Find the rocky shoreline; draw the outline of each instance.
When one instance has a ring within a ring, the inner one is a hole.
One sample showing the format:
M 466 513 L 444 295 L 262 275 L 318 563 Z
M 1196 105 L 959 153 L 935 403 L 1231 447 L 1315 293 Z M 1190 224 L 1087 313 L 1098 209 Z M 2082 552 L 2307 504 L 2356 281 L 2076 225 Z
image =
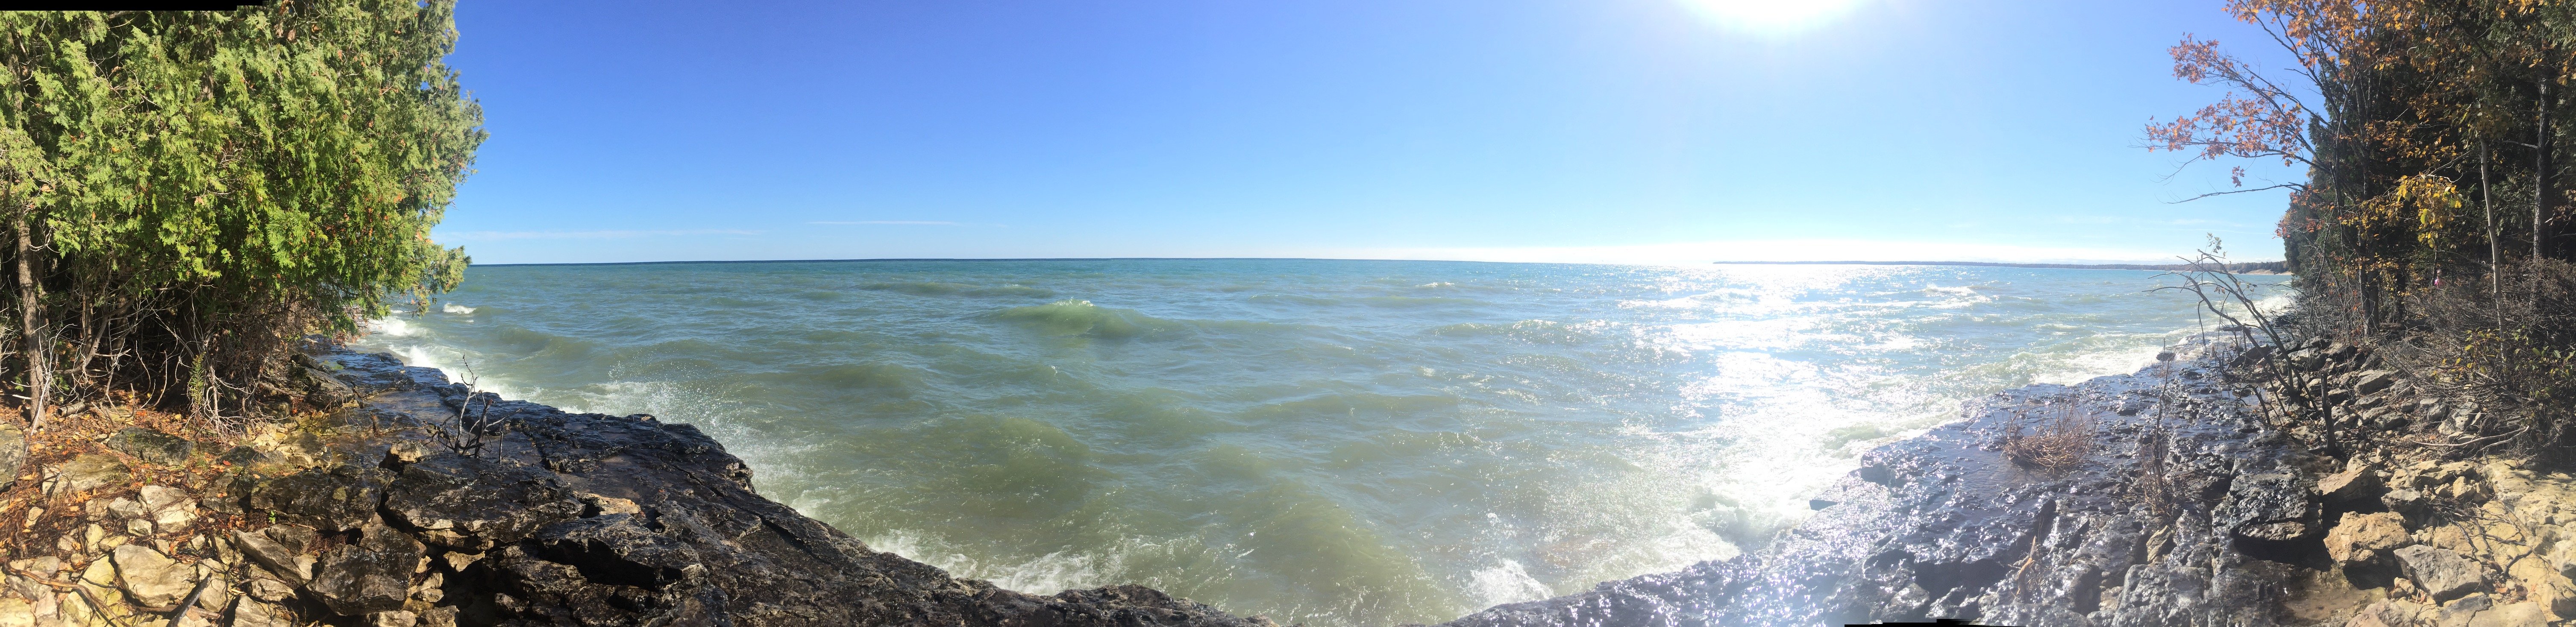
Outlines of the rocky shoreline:
M 1270 625 L 1133 584 L 1038 596 L 998 588 L 870 548 L 753 491 L 751 470 L 694 427 L 638 416 L 585 415 L 479 393 L 385 355 L 318 349 L 276 387 L 332 411 L 261 426 L 221 453 L 130 410 L 90 409 L 99 420 L 37 447 L 0 498 L 1 627 L 192 625 Z M 2499 459 L 2441 459 L 2442 446 L 2403 446 L 2477 411 L 2424 398 L 2362 351 L 2322 342 L 2283 353 L 2204 333 L 2157 367 L 2071 386 L 2033 385 L 1968 403 L 1961 420 L 1865 454 L 1863 467 L 1810 502 L 1817 514 L 1741 557 L 1618 581 L 1556 599 L 1498 606 L 1447 623 L 1452 627 L 1563 625 L 1814 625 L 1941 620 L 2000 625 L 2550 625 L 2575 612 L 2576 479 Z M 2338 409 L 2366 427 L 2348 464 L 2303 444 L 2315 438 L 2258 404 L 2261 359 L 2287 360 L 2334 392 Z M 509 425 L 479 451 L 442 441 L 427 428 L 469 406 L 483 425 Z M 2017 444 L 2046 438 L 2071 451 L 2071 462 L 2034 462 Z
M 308 401 L 342 410 L 296 423 L 262 425 L 236 449 L 206 452 L 190 439 L 135 425 L 144 419 L 101 409 L 101 436 L 42 443 L 4 502 L 6 585 L 0 587 L 0 627 L 227 625 L 254 627 L 321 624 L 393 627 L 463 625 L 1206 625 L 1241 627 L 1269 625 L 1133 584 L 1030 596 L 881 552 L 754 492 L 750 469 L 694 427 L 637 416 L 568 413 L 533 403 L 477 397 L 475 414 L 511 427 L 472 456 L 450 448 L 415 426 L 455 413 L 470 393 L 433 369 L 405 367 L 388 355 L 317 351 L 287 384 Z
M 1865 454 L 1863 467 L 1812 501 L 1818 513 L 1762 548 L 1731 560 L 1601 584 L 1587 592 L 1541 601 L 1498 606 L 1448 623 L 1447 627 L 1611 625 L 1820 625 L 1947 620 L 1971 624 L 2045 626 L 2349 625 L 2355 627 L 2564 625 L 2576 610 L 2576 480 L 2564 473 L 2537 474 L 2512 458 L 2447 459 L 2459 423 L 2478 410 L 2422 395 L 2362 350 L 2321 340 L 2283 353 L 2206 333 L 2174 349 L 2176 359 L 2131 375 L 2098 378 L 2075 386 L 2033 385 L 1967 404 L 1963 420 Z M 2338 415 L 2362 427 L 2344 434 L 2355 450 L 2346 463 L 2311 447 L 2314 434 L 2259 404 L 2264 359 L 2288 360 L 2302 378 L 2323 386 Z M 2054 416 L 2088 417 L 2084 462 L 2054 470 L 2011 459 L 2006 442 Z

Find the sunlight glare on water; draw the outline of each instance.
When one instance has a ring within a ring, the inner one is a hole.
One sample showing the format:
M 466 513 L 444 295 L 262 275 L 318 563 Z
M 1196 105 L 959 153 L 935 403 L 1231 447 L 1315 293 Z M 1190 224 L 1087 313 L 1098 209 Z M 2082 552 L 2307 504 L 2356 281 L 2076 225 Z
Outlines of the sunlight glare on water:
M 478 378 L 486 389 L 582 412 L 643 413 L 702 426 L 754 466 L 760 491 L 882 549 L 1029 593 L 1137 582 L 1243 614 L 1329 626 L 1442 621 L 1490 605 L 1576 592 L 1596 583 L 1725 557 L 1806 514 L 1805 496 L 1850 470 L 1862 450 L 1948 420 L 1960 400 L 2032 382 L 2067 382 L 2133 370 L 2198 323 L 2182 295 L 2153 292 L 2154 272 L 1910 266 L 1716 266 L 1703 268 L 1313 260 L 829 262 L 473 267 L 463 288 L 427 314 L 383 320 L 360 347 Z

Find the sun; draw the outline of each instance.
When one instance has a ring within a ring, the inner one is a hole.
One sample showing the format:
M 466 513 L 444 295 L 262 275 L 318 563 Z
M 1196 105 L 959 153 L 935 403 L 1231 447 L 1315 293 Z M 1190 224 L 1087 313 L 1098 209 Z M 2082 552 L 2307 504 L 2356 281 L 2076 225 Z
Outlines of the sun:
M 1782 34 L 1806 30 L 1823 24 L 1850 12 L 1860 4 L 1862 0 L 1676 0 L 1701 18 L 1725 28 L 1765 34 Z

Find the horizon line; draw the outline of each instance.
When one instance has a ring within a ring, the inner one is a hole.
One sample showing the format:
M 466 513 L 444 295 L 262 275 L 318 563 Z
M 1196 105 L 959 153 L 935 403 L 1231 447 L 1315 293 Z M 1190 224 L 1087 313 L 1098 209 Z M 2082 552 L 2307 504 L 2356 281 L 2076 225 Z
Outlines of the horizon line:
M 1047 261 L 1358 261 L 1581 265 L 1695 265 L 1580 262 L 1526 262 L 1469 260 L 1284 257 L 1047 257 L 1043 258 L 867 258 L 833 259 L 711 260 L 599 262 L 473 263 L 468 266 L 507 267 L 534 266 L 597 266 L 697 264 L 910 262 L 929 261 L 974 262 Z M 1717 265 L 1882 265 L 2000 267 L 2055 269 L 2156 270 L 2182 267 L 2188 264 L 2096 264 L 1954 261 L 1846 261 L 1718 261 L 1700 262 Z M 2232 266 L 2286 265 L 2287 261 L 2256 261 L 2252 262 L 2230 262 Z

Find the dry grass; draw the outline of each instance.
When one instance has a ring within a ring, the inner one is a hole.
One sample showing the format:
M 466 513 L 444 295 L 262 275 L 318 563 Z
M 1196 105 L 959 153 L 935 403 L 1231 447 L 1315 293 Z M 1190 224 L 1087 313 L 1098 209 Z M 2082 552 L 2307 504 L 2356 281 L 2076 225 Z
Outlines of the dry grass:
M 2095 422 L 2090 412 L 2066 404 L 2040 410 L 2049 415 L 2036 425 L 2028 424 L 2028 412 L 2017 412 L 2017 418 L 2007 429 L 2002 448 L 2006 456 L 2016 463 L 2048 469 L 2053 472 L 2066 470 L 2080 465 L 2094 449 Z

